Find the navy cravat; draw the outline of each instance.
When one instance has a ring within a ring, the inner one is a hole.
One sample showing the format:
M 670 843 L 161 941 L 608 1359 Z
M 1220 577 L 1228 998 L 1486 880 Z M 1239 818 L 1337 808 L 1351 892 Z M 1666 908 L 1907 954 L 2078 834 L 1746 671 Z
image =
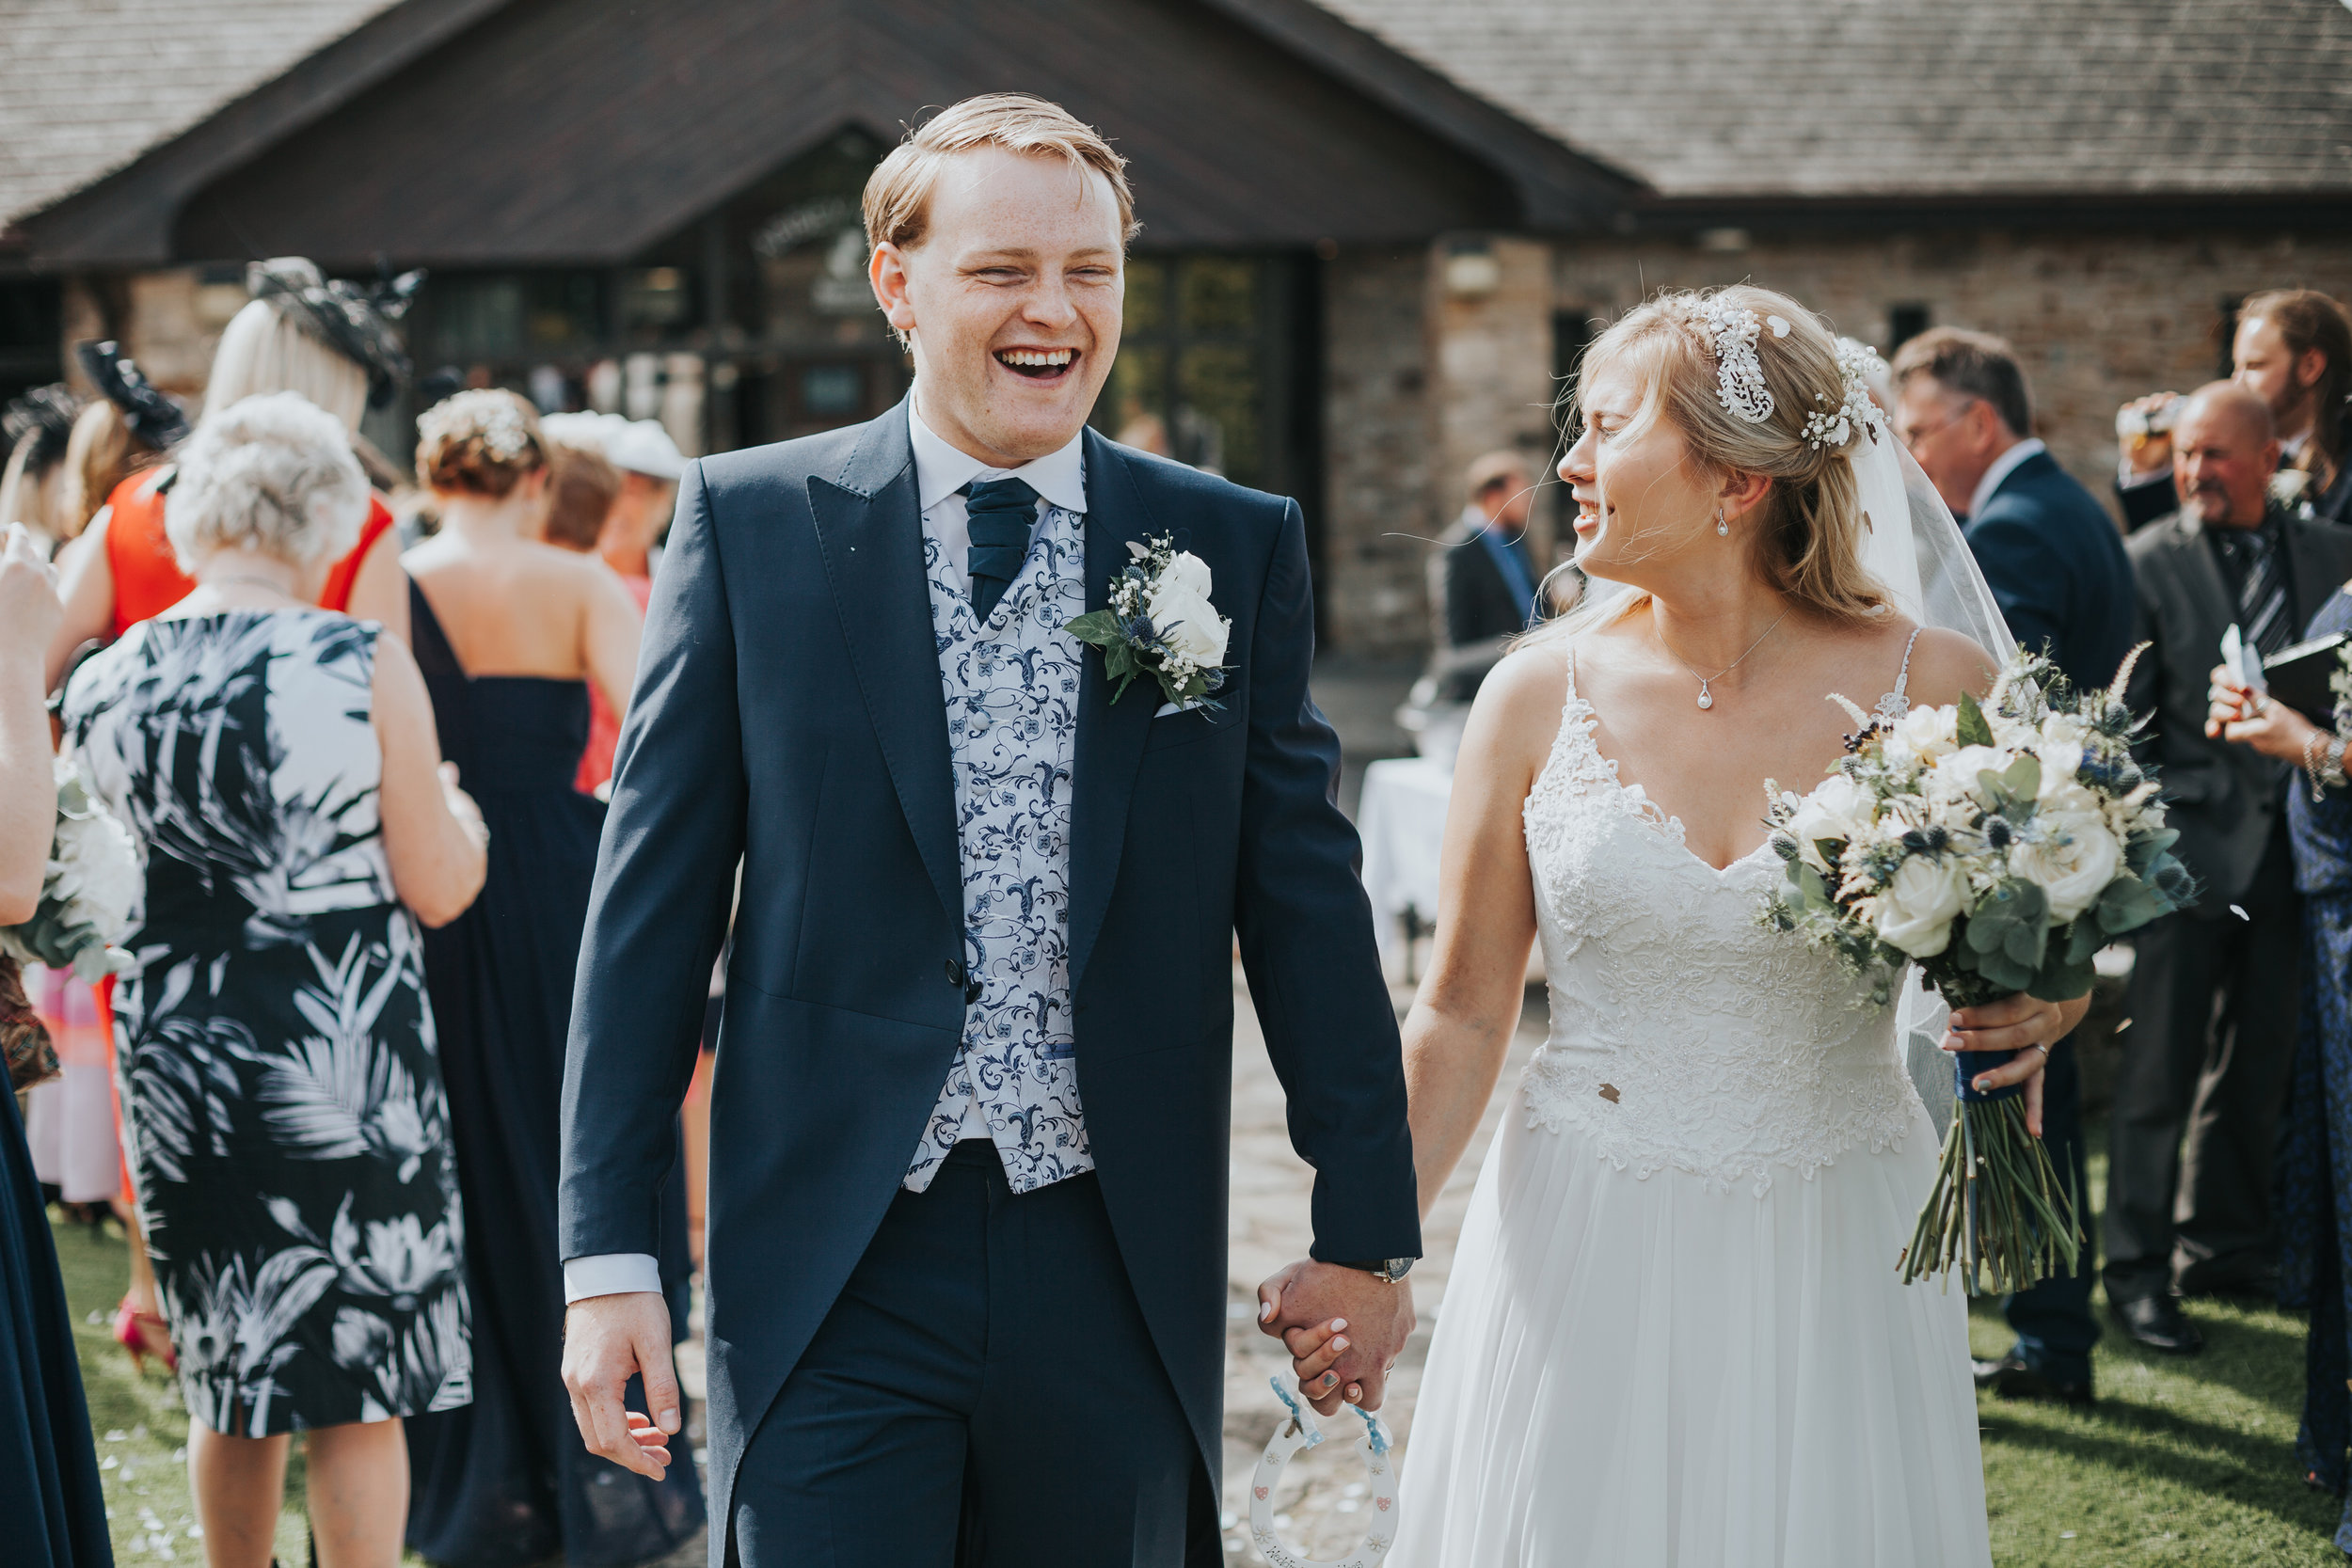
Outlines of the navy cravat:
M 960 492 L 966 498 L 970 545 L 968 569 L 975 619 L 985 623 L 1018 573 L 1025 558 L 1036 515 L 1037 492 L 1026 483 L 1016 478 L 973 481 Z

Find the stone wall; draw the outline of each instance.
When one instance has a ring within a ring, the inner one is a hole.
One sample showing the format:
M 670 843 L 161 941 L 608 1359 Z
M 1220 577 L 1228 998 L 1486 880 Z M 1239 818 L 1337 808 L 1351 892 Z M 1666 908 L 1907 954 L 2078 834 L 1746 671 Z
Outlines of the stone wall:
M 1322 264 L 1325 342 L 1326 499 L 1320 594 L 1327 642 L 1355 652 L 1391 652 L 1427 647 L 1431 626 L 1423 574 L 1427 545 L 1442 525 L 1433 501 L 1430 343 L 1424 310 L 1429 264 L 1425 246 L 1345 249 Z
M 2033 388 L 2039 430 L 2064 467 L 2110 504 L 2116 452 L 2112 419 L 2120 403 L 2153 389 L 2188 389 L 2218 373 L 2227 352 L 2220 336 L 2226 304 L 2265 288 L 2303 285 L 2352 299 L 2352 238 L 2203 232 L 2182 235 L 2116 234 L 2079 238 L 2024 238 L 1994 230 L 1793 241 L 1760 239 L 1742 250 L 1708 250 L 1685 241 L 1565 241 L 1556 247 L 1555 280 L 1559 308 L 1612 317 L 1656 290 L 1746 281 L 1788 292 L 1830 318 L 1840 331 L 1887 347 L 1893 309 L 1924 305 L 1929 325 L 1964 326 L 1998 333 L 2017 348 Z

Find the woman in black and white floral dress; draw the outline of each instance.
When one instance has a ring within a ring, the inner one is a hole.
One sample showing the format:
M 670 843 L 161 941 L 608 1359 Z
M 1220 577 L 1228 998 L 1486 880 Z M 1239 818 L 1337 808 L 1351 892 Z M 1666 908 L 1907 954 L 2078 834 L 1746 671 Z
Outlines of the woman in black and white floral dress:
M 290 1431 L 308 1429 L 311 1523 L 325 1561 L 395 1561 L 406 1503 L 401 1418 L 467 1402 L 471 1370 L 461 1213 L 417 922 L 453 919 L 480 888 L 485 862 L 478 814 L 442 775 L 423 683 L 405 649 L 373 624 L 308 607 L 312 579 L 352 546 L 369 496 L 339 421 L 291 393 L 247 399 L 210 420 L 183 452 L 167 528 L 200 587 L 167 615 L 137 626 L 75 674 L 64 702 L 65 727 L 97 790 L 143 843 L 145 900 L 131 946 L 144 967 L 116 993 L 119 1069 L 140 1209 L 192 1419 L 189 1465 L 215 1560 L 267 1560 Z

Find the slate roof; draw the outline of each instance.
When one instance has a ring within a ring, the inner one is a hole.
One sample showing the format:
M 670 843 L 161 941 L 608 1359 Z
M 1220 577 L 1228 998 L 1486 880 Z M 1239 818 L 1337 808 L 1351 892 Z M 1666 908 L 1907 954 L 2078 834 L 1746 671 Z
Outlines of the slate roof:
M 1935 198 L 2352 193 L 2352 8 L 2338 0 L 1319 0 L 1315 2 L 1527 122 L 1676 198 Z M 0 0 L 0 227 L 95 181 L 236 100 L 398 0 Z
M 388 7 L 395 0 L 0 0 L 0 225 L 87 185 L 249 91 Z
M 2352 189 L 2352 11 L 2343 0 L 1318 0 L 1323 6 L 1587 153 L 1639 175 L 1667 198 L 2191 194 L 2227 197 Z

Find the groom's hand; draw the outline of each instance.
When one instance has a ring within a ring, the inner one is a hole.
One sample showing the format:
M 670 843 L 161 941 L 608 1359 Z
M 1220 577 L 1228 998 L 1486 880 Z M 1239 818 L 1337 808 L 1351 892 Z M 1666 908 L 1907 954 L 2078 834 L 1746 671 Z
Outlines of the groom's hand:
M 657 1481 L 664 1476 L 671 1457 L 660 1437 L 680 1431 L 679 1393 L 672 1358 L 670 1312 L 662 1293 L 656 1291 L 632 1291 L 589 1297 L 571 1304 L 565 1319 L 562 1373 L 580 1433 L 589 1450 Z M 624 1393 L 628 1378 L 641 1373 L 652 1418 L 624 1410 Z
M 1268 1279 L 1259 1288 L 1261 1332 L 1282 1338 L 1293 1353 L 1303 1392 L 1319 1414 L 1331 1415 L 1344 1402 L 1375 1411 L 1383 1402 L 1387 1373 L 1402 1352 L 1415 1323 L 1409 1280 L 1388 1283 L 1362 1270 L 1303 1259 Z M 1340 1338 L 1348 1342 L 1334 1361 L 1329 1353 Z M 1330 1328 L 1334 1319 L 1345 1322 L 1343 1331 Z

